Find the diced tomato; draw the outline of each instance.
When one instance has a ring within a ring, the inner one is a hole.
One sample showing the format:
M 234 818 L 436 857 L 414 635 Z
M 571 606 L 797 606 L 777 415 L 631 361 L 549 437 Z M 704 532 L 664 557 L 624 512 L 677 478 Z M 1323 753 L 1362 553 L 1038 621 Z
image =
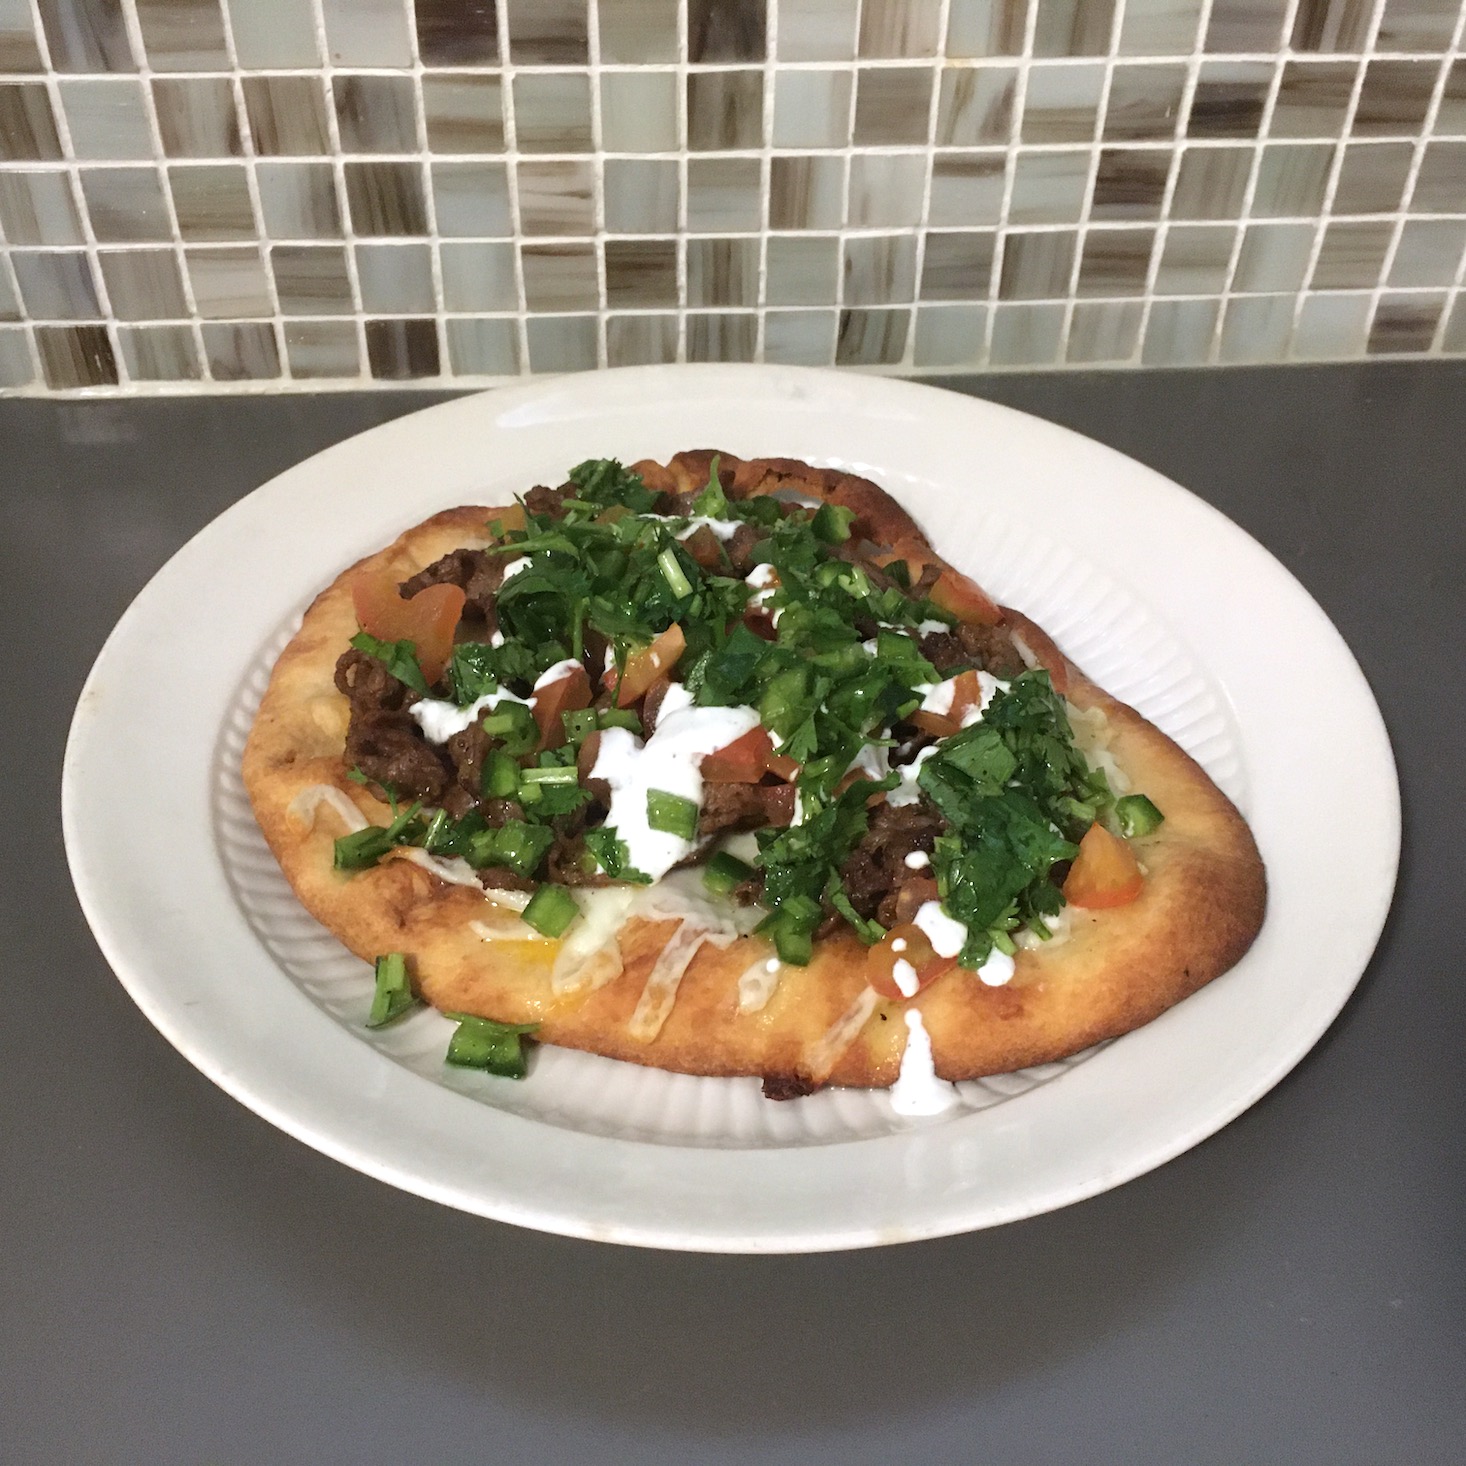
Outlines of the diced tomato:
M 794 780 L 801 766 L 789 756 L 775 751 L 770 753 L 766 761 L 768 771 L 783 780 L 788 781 Z
M 744 613 L 743 622 L 754 634 L 764 640 L 771 642 L 777 640 L 777 632 L 771 612 L 762 606 L 750 606 Z
M 905 963 L 911 971 L 903 973 L 909 988 L 914 979 L 917 993 L 955 965 L 955 957 L 945 958 L 936 953 L 925 933 L 914 924 L 904 924 L 892 928 L 883 939 L 869 950 L 866 961 L 866 981 L 879 996 L 894 1001 L 903 1001 L 916 993 L 903 991 L 896 975 L 898 964 Z
M 701 771 L 704 781 L 710 783 L 757 783 L 768 769 L 768 760 L 774 751 L 767 731 L 760 726 L 756 726 L 727 746 L 708 755 L 702 760 Z
M 969 709 L 978 704 L 981 697 L 980 683 L 976 672 L 970 670 L 957 675 L 955 682 L 951 711 L 946 714 L 919 711 L 911 715 L 909 721 L 922 730 L 940 738 L 949 736 L 961 730 L 963 718 Z
M 588 708 L 591 702 L 591 692 L 589 680 L 584 668 L 580 667 L 535 692 L 531 700 L 532 710 L 540 732 L 539 750 L 563 747 L 567 739 L 561 714 Z
M 974 580 L 951 568 L 943 568 L 928 597 L 936 604 L 965 623 L 996 625 L 1001 619 L 1001 610 Z M 891 550 L 874 557 L 878 565 L 887 565 L 898 559 L 904 561 L 913 584 L 929 566 L 939 563 L 936 556 L 918 541 L 905 537 L 896 541 Z
M 1063 894 L 1068 901 L 1080 907 L 1099 909 L 1122 906 L 1135 900 L 1143 890 L 1144 878 L 1129 844 L 1095 822 L 1081 840 L 1078 853 L 1063 884 Z
M 384 641 L 411 640 L 428 683 L 437 682 L 452 652 L 454 632 L 465 605 L 465 592 L 456 585 L 442 584 L 426 587 L 408 600 L 398 593 L 396 577 L 389 573 L 357 576 L 352 586 L 353 602 L 359 626 L 372 636 Z
M 793 823 L 796 794 L 794 784 L 781 784 L 761 788 L 758 792 L 764 805 L 767 823 L 771 826 L 786 827 Z
M 594 731 L 584 739 L 577 753 L 577 771 L 579 782 L 583 785 L 589 777 L 598 757 L 601 739 L 601 731 Z
M 628 659 L 620 680 L 617 702 L 618 707 L 625 708 L 639 700 L 658 678 L 666 674 L 674 667 L 686 648 L 686 641 L 681 626 L 674 624 L 661 634 L 649 645 L 632 654 Z M 614 666 L 606 673 L 605 684 L 609 687 L 617 686 Z

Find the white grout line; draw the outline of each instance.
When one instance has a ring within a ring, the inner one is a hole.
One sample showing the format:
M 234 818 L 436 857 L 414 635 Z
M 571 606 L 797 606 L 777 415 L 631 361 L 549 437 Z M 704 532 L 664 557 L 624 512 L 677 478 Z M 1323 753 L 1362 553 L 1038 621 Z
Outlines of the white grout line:
M 407 9 L 407 27 L 411 59 L 412 99 L 416 137 L 423 160 L 417 164 L 419 184 L 423 194 L 433 306 L 434 330 L 438 347 L 438 375 L 445 380 L 452 377 L 445 313 L 446 309 L 441 252 L 442 241 L 437 222 L 436 196 L 431 171 L 432 156 L 428 141 L 425 98 L 423 85 L 425 69 L 422 63 L 413 10 L 410 4 Z
M 608 269 L 605 253 L 606 222 L 604 129 L 601 88 L 601 65 L 599 23 L 599 0 L 588 0 L 587 15 L 588 66 L 587 83 L 589 88 L 592 153 L 593 260 L 597 281 L 596 348 L 598 368 L 606 368 L 609 357 L 609 321 Z
M 503 161 L 511 228 L 512 254 L 517 304 L 517 339 L 520 377 L 531 373 L 528 331 L 528 309 L 522 250 L 527 241 L 522 222 L 519 186 L 519 166 L 522 156 L 518 148 L 517 125 L 513 81 L 518 72 L 512 63 L 507 5 L 501 4 L 495 6 L 500 60 L 502 122 L 504 133 Z
M 678 159 L 678 242 L 676 254 L 679 313 L 675 357 L 676 362 L 687 362 L 687 352 L 689 289 L 689 274 L 687 264 L 687 237 L 689 213 L 689 170 L 690 144 L 688 99 L 689 13 L 689 0 L 677 0 L 677 22 L 678 32 L 675 103 L 679 146 Z
M 935 160 L 934 147 L 937 133 L 943 69 L 949 31 L 951 0 L 940 0 L 936 53 L 926 130 L 925 162 L 914 254 L 913 302 L 909 310 L 906 336 L 900 366 L 908 371 L 914 368 L 918 327 L 922 305 L 922 286 L 929 229 L 929 219 Z

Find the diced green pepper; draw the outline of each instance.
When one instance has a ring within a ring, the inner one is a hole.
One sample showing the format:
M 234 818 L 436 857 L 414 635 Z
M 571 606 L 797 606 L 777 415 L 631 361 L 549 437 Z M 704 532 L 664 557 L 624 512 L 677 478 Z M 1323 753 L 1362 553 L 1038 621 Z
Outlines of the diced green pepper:
M 408 978 L 405 955 L 401 953 L 391 953 L 375 958 L 375 991 L 366 1024 L 367 1028 L 380 1028 L 392 1022 L 413 1007 L 416 1001 Z
M 559 938 L 579 914 L 579 908 L 569 888 L 551 883 L 540 885 L 521 915 L 525 923 L 549 938 Z
M 1155 830 L 1164 820 L 1164 815 L 1149 798 L 1142 794 L 1134 794 L 1123 797 L 1116 801 L 1114 814 L 1121 833 L 1128 838 L 1147 835 Z
M 741 883 L 753 877 L 756 873 L 754 868 L 726 851 L 721 851 L 714 854 L 704 867 L 703 876 L 704 885 L 710 892 L 720 895 L 728 895 Z
M 478 1068 L 501 1077 L 522 1079 L 527 1072 L 527 1062 L 523 1047 L 524 1037 L 537 1031 L 538 1024 L 510 1025 L 470 1015 L 449 1013 L 459 1026 L 450 1040 L 445 1062 L 460 1067 Z

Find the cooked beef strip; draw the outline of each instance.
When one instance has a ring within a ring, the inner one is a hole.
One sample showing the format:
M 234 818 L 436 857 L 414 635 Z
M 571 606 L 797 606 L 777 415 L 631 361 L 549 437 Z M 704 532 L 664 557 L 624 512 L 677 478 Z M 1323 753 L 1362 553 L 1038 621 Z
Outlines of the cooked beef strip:
M 702 807 L 698 824 L 698 834 L 705 836 L 726 830 L 763 828 L 768 822 L 768 808 L 761 786 L 754 784 L 704 784 Z
M 436 584 L 452 584 L 464 589 L 468 606 L 485 618 L 491 631 L 497 627 L 495 598 L 502 584 L 505 564 L 514 556 L 473 549 L 459 549 L 450 552 L 400 585 L 399 592 L 408 599 L 421 590 Z
M 598 887 L 608 885 L 609 881 L 586 849 L 583 835 L 578 833 L 558 835 L 547 856 L 547 879 L 569 886 L 582 887 Z
M 567 482 L 557 488 L 539 485 L 531 489 L 524 497 L 524 506 L 530 513 L 558 518 L 564 515 L 564 499 L 576 496 L 579 492 L 578 486 L 572 482 Z
M 753 550 L 765 537 L 764 532 L 753 524 L 742 523 L 723 546 L 734 572 L 741 577 L 746 577 L 754 568 Z
M 407 711 L 416 696 L 376 659 L 352 647 L 338 661 L 335 671 L 336 686 L 349 698 L 351 710 L 344 757 L 347 767 L 356 767 L 370 779 L 383 786 L 389 785 L 401 796 L 437 802 L 450 781 L 451 765 L 425 740 Z
M 913 870 L 905 865 L 905 856 L 918 850 L 930 853 L 944 826 L 940 816 L 927 805 L 921 802 L 901 806 L 881 805 L 872 813 L 868 830 L 841 868 L 841 878 L 852 905 L 865 918 L 876 918 L 889 925 L 881 911 L 894 915 L 902 888 L 920 883 L 935 889 L 928 866 Z
M 478 873 L 480 883 L 487 889 L 494 889 L 527 892 L 532 892 L 538 887 L 538 882 L 531 878 L 521 876 L 506 867 L 492 866 L 481 869 Z
M 814 1093 L 822 1087 L 819 1082 L 799 1076 L 768 1075 L 764 1077 L 762 1084 L 762 1093 L 766 1099 L 778 1101 L 790 1100 L 804 1097 Z

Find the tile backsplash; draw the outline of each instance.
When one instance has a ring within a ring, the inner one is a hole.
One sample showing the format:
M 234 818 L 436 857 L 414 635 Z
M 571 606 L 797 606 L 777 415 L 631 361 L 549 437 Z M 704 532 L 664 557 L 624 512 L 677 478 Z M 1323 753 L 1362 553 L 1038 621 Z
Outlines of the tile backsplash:
M 226 0 L 0 0 L 0 388 L 37 392 L 225 391 L 444 382 L 480 385 L 519 375 L 661 361 L 771 361 L 903 372 L 1280 361 L 1466 353 L 1466 84 L 1462 0 Z

